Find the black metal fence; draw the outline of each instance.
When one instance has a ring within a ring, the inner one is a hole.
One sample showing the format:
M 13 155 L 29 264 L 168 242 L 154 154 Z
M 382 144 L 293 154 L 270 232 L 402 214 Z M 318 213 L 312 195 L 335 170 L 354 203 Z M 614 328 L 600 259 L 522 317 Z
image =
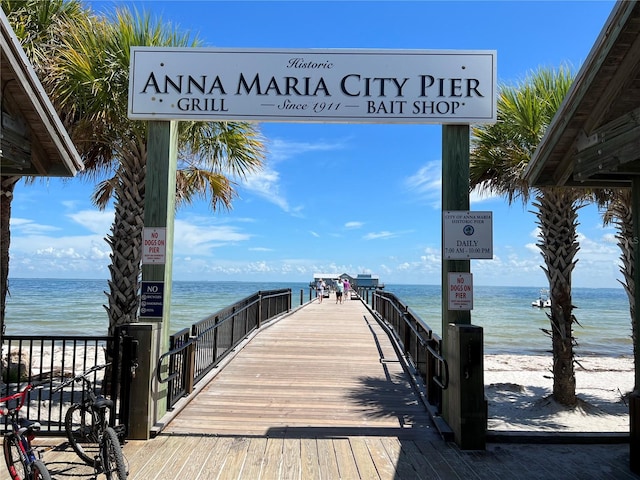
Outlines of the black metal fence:
M 3 354 L 2 377 L 3 382 L 0 388 L 0 397 L 4 398 L 23 389 L 25 385 L 36 383 L 40 385 L 37 389 L 30 391 L 21 412 L 22 416 L 40 422 L 42 427 L 41 434 L 64 435 L 64 417 L 69 406 L 80 401 L 86 393 L 80 388 L 71 387 L 62 392 L 54 393 L 55 388 L 64 381 L 81 373 L 93 366 L 106 363 L 109 358 L 119 358 L 121 353 L 121 337 L 99 336 L 95 337 L 75 336 L 68 337 L 54 336 L 3 336 L 2 343 Z M 111 398 L 118 407 L 120 412 L 128 407 L 118 399 L 119 389 L 115 387 L 122 385 L 119 369 L 115 361 L 109 368 L 95 372 L 90 379 L 98 392 Z M 3 417 L 1 425 L 7 430 L 7 418 Z M 119 415 L 112 415 L 111 422 L 115 424 Z M 105 377 L 106 372 L 110 377 Z
M 426 388 L 427 401 L 441 412 L 442 400 L 442 391 L 448 387 L 448 368 L 446 360 L 442 357 L 442 341 L 420 317 L 392 293 L 380 290 L 376 290 L 371 292 L 372 308 L 393 330 L 405 356 L 410 360 L 424 383 Z
M 292 289 L 279 289 L 281 290 L 260 291 L 231 305 L 192 325 L 190 329 L 183 329 L 170 337 L 169 351 L 160 357 L 157 370 L 157 381 L 168 384 L 167 408 L 172 409 L 178 400 L 191 392 L 195 384 L 199 381 L 217 365 L 244 339 L 253 331 L 259 329 L 264 322 L 291 310 Z

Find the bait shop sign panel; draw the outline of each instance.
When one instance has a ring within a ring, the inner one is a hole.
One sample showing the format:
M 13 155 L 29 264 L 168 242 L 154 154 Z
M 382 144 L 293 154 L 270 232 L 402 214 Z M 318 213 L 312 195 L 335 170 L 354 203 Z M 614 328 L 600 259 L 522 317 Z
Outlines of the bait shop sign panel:
M 496 119 L 496 51 L 369 50 L 329 49 L 288 50 L 284 49 L 214 49 L 166 47 L 131 47 L 128 117 L 132 119 L 147 120 L 222 120 L 337 123 L 422 123 L 447 124 L 495 123 Z

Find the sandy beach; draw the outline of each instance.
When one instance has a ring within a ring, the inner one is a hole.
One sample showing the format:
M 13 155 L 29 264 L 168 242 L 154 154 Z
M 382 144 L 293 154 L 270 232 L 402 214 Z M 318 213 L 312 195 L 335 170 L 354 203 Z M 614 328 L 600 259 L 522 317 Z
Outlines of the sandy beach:
M 488 429 L 494 431 L 515 431 L 610 432 L 629 432 L 628 404 L 625 396 L 633 389 L 634 377 L 634 366 L 632 357 L 579 357 L 580 366 L 576 365 L 576 391 L 580 401 L 578 407 L 572 410 L 563 407 L 548 398 L 552 392 L 553 384 L 551 369 L 552 356 L 496 355 L 484 355 L 485 393 L 488 400 Z

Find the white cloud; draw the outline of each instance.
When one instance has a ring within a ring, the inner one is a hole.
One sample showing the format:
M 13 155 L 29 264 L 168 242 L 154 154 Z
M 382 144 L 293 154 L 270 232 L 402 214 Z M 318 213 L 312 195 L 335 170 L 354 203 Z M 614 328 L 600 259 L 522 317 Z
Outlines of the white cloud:
M 39 224 L 32 220 L 20 218 L 10 218 L 10 229 L 14 238 L 23 235 L 41 235 L 62 230 L 58 227 L 55 227 L 51 225 Z
M 268 146 L 269 154 L 269 159 L 273 162 L 278 162 L 292 158 L 298 157 L 311 152 L 320 152 L 341 150 L 345 148 L 345 144 L 343 141 L 327 142 L 296 142 L 278 138 L 271 140 Z
M 441 203 L 442 181 L 442 166 L 441 161 L 431 161 L 421 168 L 414 174 L 405 180 L 405 184 L 408 189 L 416 193 L 421 200 L 426 202 L 434 208 L 440 208 Z
M 397 236 L 397 233 L 395 233 L 387 231 L 383 231 L 379 232 L 371 232 L 362 237 L 366 240 L 384 239 L 391 238 Z
M 215 223 L 215 219 L 208 217 L 193 217 L 188 220 L 176 220 L 174 232 L 174 247 L 176 254 L 203 255 L 209 255 L 214 248 L 226 245 L 247 241 L 251 239 L 252 235 L 242 232 L 236 227 L 231 225 Z
M 98 211 L 100 210 L 82 210 L 68 215 L 73 221 L 82 226 L 87 230 L 94 233 L 104 235 L 111 230 L 112 224 L 113 226 L 115 212 L 112 210 Z
M 486 190 L 480 191 L 476 188 L 470 192 L 470 204 L 473 205 L 473 204 L 485 202 L 502 198 L 501 196 Z
M 276 205 L 284 211 L 295 216 L 302 216 L 303 205 L 291 206 L 285 192 L 282 191 L 280 183 L 280 172 L 273 167 L 278 163 L 293 158 L 297 158 L 311 152 L 334 151 L 344 148 L 344 144 L 340 142 L 293 142 L 281 139 L 273 139 L 269 145 L 268 161 L 263 166 L 262 171 L 249 175 L 239 182 L 243 188 Z
M 363 222 L 355 221 L 350 221 L 346 223 L 345 224 L 345 228 L 350 229 L 356 229 L 361 228 L 364 224 Z

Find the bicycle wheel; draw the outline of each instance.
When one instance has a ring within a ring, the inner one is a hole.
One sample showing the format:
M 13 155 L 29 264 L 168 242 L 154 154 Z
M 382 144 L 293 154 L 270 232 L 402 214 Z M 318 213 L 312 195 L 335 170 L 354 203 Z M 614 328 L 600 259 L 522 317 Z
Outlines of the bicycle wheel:
M 44 463 L 40 460 L 35 460 L 31 465 L 31 470 L 32 474 L 30 479 L 37 480 L 51 480 L 50 474 Z
M 6 434 L 3 439 L 3 451 L 6 465 L 12 480 L 22 480 L 26 479 L 26 470 L 20 455 L 20 450 L 17 439 L 14 434 Z
M 20 439 L 15 434 L 9 433 L 4 436 L 3 441 L 3 450 L 6 464 L 12 480 L 24 480 L 39 479 L 50 480 L 50 476 L 44 465 L 41 461 L 37 460 L 28 465 L 21 454 Z M 34 463 L 39 462 L 39 467 L 37 470 Z
M 65 418 L 65 429 L 68 441 L 75 453 L 87 464 L 95 468 L 99 457 L 99 440 L 98 429 L 95 424 L 93 415 L 89 408 L 81 404 L 75 404 L 68 409 Z
M 114 429 L 110 427 L 107 427 L 104 432 L 102 438 L 102 457 L 105 463 L 103 467 L 103 472 L 106 476 L 107 480 L 126 480 L 128 475 L 123 452 L 116 433 Z

